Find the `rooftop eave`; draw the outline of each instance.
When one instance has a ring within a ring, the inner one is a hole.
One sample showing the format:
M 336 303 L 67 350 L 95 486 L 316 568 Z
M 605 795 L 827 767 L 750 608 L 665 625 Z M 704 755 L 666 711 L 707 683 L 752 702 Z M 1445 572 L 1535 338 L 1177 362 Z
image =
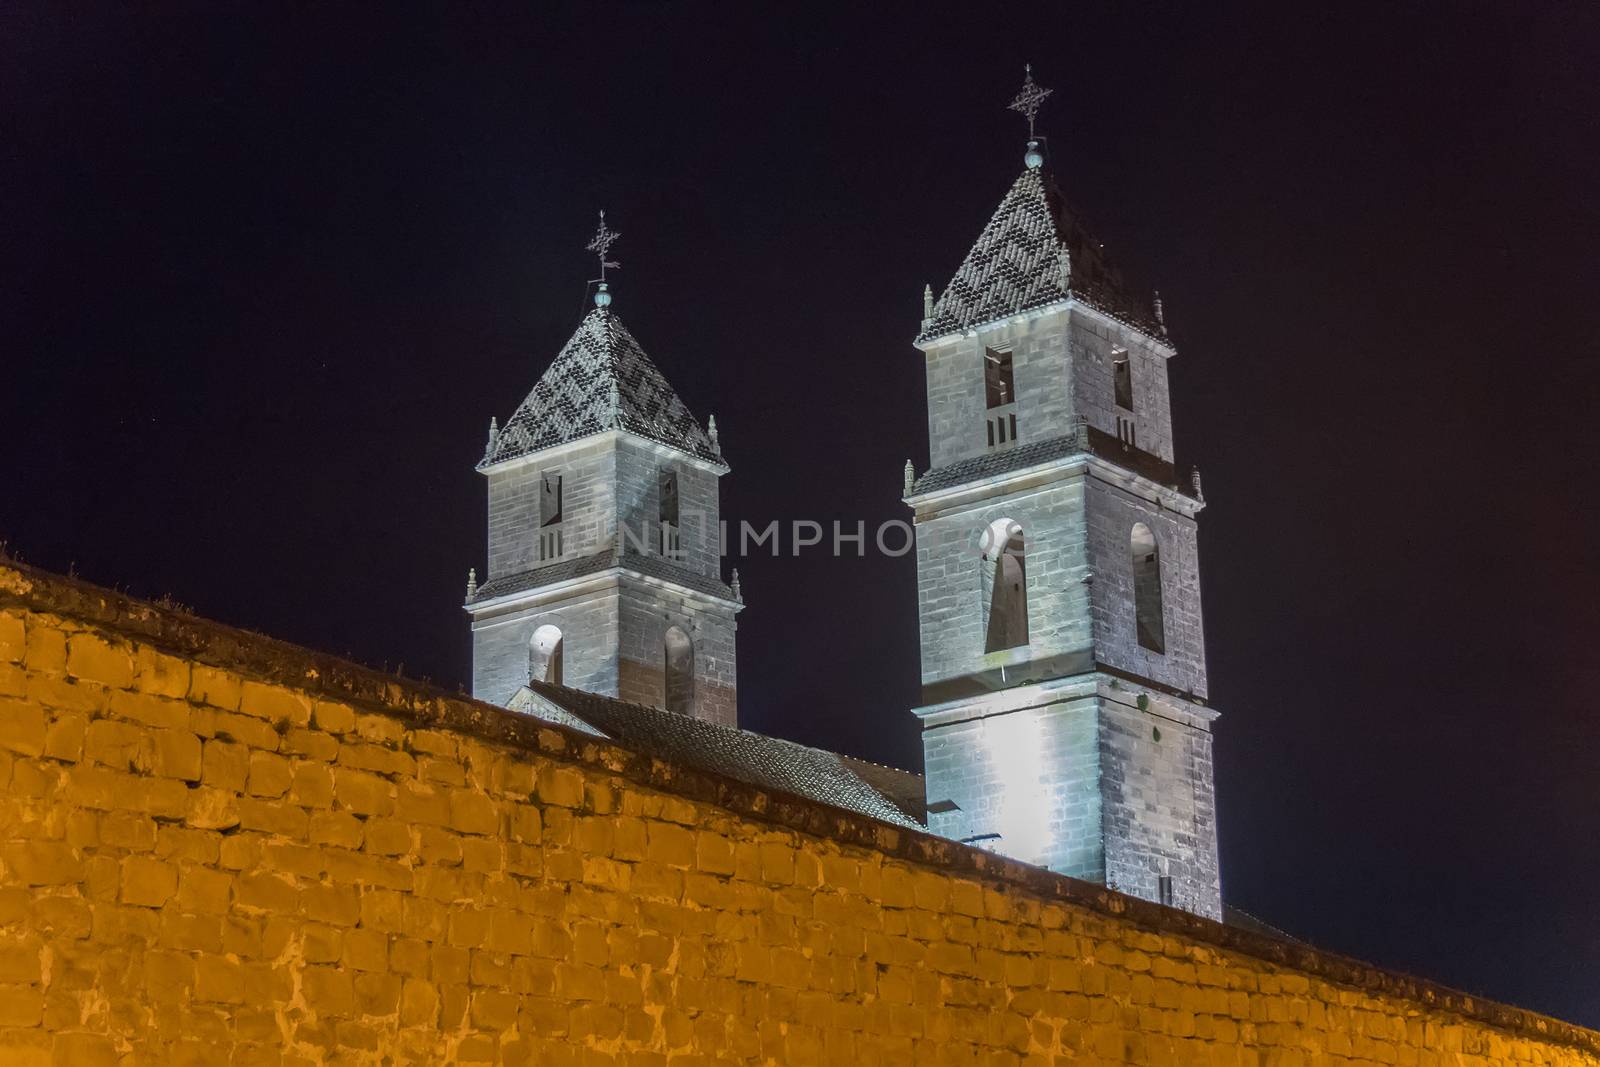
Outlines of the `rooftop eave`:
M 720 476 L 729 472 L 731 468 L 724 459 L 713 460 L 675 445 L 622 428 L 612 428 L 598 431 L 531 451 L 493 460 L 485 459 L 476 464 L 474 469 L 485 475 L 540 461 L 547 462 L 577 448 L 598 443 L 607 438 L 616 439 L 626 437 L 647 447 L 668 450 L 699 468 Z
M 1029 309 L 1025 309 L 955 328 L 936 332 L 925 332 L 914 338 L 913 345 L 923 352 L 958 339 L 976 337 L 982 333 L 1009 325 L 1021 325 L 1038 318 L 1065 310 L 1081 309 L 1116 323 L 1139 334 L 1170 358 L 1178 352 L 1169 339 L 1153 331 L 1148 327 L 1108 311 L 1098 305 L 1078 297 L 1070 295 Z

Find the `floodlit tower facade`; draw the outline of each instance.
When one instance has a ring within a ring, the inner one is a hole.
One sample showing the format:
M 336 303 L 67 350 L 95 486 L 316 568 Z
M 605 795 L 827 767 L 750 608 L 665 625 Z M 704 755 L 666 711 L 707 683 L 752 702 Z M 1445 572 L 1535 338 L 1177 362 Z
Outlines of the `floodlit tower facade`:
M 743 602 L 721 578 L 719 478 L 727 472 L 713 421 L 703 428 L 611 308 L 612 293 L 602 280 L 592 309 L 504 427 L 492 425 L 486 453 L 477 468 L 488 480 L 488 569 L 484 583 L 470 576 L 467 601 L 473 636 L 473 692 L 477 698 L 504 705 L 532 678 L 736 726 L 735 617 Z
M 931 467 L 908 488 L 917 534 L 923 695 L 921 707 L 930 827 L 936 833 L 1213 918 L 1221 918 L 1211 726 L 1218 714 L 1208 706 L 1195 518 L 1203 506 L 1197 475 L 1181 476 L 1175 463 L 1166 363 L 1177 353 L 1166 335 L 1159 298 L 1136 299 L 1062 198 L 1036 141 L 1030 141 L 1022 171 L 940 299 L 927 298 L 917 346 L 925 356 Z

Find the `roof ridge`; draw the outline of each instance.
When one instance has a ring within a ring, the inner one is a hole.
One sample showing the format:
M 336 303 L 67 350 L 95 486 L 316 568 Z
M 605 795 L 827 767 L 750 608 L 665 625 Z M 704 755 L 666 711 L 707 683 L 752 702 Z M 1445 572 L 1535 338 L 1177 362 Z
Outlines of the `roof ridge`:
M 871 766 L 919 777 L 926 777 L 910 770 L 893 765 L 881 763 L 861 757 L 851 755 L 847 753 L 834 753 L 851 760 Z
M 612 341 L 603 349 L 604 359 L 611 372 L 608 378 L 609 408 L 614 416 L 619 416 L 622 410 L 622 400 L 619 382 L 620 376 L 620 361 L 615 339 L 607 338 Z M 615 317 L 607 306 L 596 306 L 585 318 L 597 318 L 600 329 L 610 335 L 617 333 L 615 327 L 621 325 L 620 320 Z M 624 329 L 622 333 L 632 340 L 631 335 Z
M 905 773 L 915 773 L 886 765 L 874 764 L 868 760 L 786 738 L 762 733 L 739 726 L 720 723 L 711 720 L 687 716 L 658 707 L 579 689 L 559 683 L 531 679 L 530 688 L 548 687 L 590 698 L 600 699 L 635 710 L 641 710 L 656 715 L 671 715 L 715 729 L 748 736 L 767 741 L 775 741 L 816 752 L 853 759 L 866 763 Z
M 552 707 L 531 713 L 563 716 L 602 735 L 611 742 L 740 780 L 903 826 L 922 827 L 909 786 L 918 776 L 891 768 L 878 768 L 866 761 L 799 742 L 554 683 L 531 680 L 518 690 Z M 512 696 L 513 708 L 520 696 Z
M 925 777 L 907 769 L 880 763 L 860 757 L 774 735 L 766 734 L 735 725 L 730 725 L 673 712 L 657 707 L 542 680 L 531 680 L 526 684 L 536 693 L 546 688 L 572 694 L 585 699 L 602 700 L 634 712 L 644 712 L 650 715 L 666 717 L 698 724 L 703 727 L 764 742 L 773 742 L 814 753 L 918 778 Z M 871 783 L 857 775 L 858 779 L 871 789 Z

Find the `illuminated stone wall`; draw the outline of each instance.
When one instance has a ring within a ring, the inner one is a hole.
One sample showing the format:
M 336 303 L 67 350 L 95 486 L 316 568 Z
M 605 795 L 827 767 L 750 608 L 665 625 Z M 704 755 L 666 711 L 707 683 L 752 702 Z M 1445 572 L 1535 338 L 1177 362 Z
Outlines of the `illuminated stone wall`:
M 504 705 L 529 679 L 532 634 L 542 625 L 555 625 L 563 634 L 563 684 L 593 692 L 614 695 L 619 691 L 620 591 L 615 581 L 533 605 L 518 605 L 504 612 L 482 611 L 473 618 L 473 693 L 480 699 Z
M 1105 881 L 1106 843 L 1101 796 L 1101 721 L 1091 681 L 1082 695 L 1070 700 L 1016 689 L 986 701 L 971 703 L 924 720 L 925 776 L 931 832 L 1095 883 Z
M 664 707 L 664 644 L 667 627 L 677 626 L 693 638 L 695 657 L 695 707 L 697 717 L 729 725 L 736 723 L 735 619 L 731 607 L 720 600 L 683 594 L 645 579 L 625 575 L 592 582 L 586 588 L 543 602 L 515 605 L 503 613 L 482 612 L 474 619 L 474 693 L 488 702 L 504 704 L 529 678 L 529 642 L 540 625 L 554 625 L 563 632 L 564 658 L 563 684 L 586 691 Z
M 1171 463 L 1174 459 L 1171 406 L 1167 367 L 1168 353 L 1141 334 L 1090 308 L 1073 311 L 1068 336 L 1073 374 L 1072 405 L 1074 413 L 1084 416 L 1093 427 L 1116 436 L 1118 414 L 1135 417 L 1137 446 Z M 1134 407 L 1131 412 L 1116 405 L 1113 376 L 1116 351 L 1125 352 L 1130 360 Z
M 659 473 L 666 468 L 679 474 L 682 567 L 693 576 L 721 581 L 719 475 L 703 461 L 693 461 L 678 451 L 626 433 L 606 433 L 489 470 L 488 578 L 502 578 L 553 565 L 537 560 L 540 480 L 546 472 L 562 476 L 564 567 L 557 565 L 516 603 L 473 610 L 473 693 L 480 699 L 503 704 L 529 680 L 529 643 L 538 627 L 552 624 L 563 633 L 563 683 L 586 691 L 659 705 L 664 701 L 664 631 L 674 625 L 692 637 L 695 655 L 695 715 L 730 725 L 736 718 L 735 614 L 730 602 L 690 591 L 690 587 L 637 577 L 577 583 L 574 577 L 606 569 L 599 555 L 610 552 L 625 529 L 624 551 L 631 556 L 659 554 Z M 584 556 L 593 566 L 576 564 Z
M 951 337 L 926 349 L 926 369 L 930 462 L 936 468 L 980 455 L 987 450 L 985 364 L 985 349 L 1008 350 L 1012 356 L 1018 442 L 1026 444 L 1065 434 L 1070 426 L 1072 370 L 1068 361 L 1068 313 L 1056 312 L 1017 323 L 995 324 L 972 336 Z
M 1211 741 L 1195 521 L 1198 502 L 1133 472 L 1173 456 L 1165 348 L 1094 310 L 1079 308 L 1025 316 L 929 346 L 926 350 L 930 447 L 935 468 L 987 454 L 983 468 L 960 468 L 965 480 L 915 497 L 923 736 L 932 831 L 1216 919 L 1221 913 Z M 1025 645 L 988 650 L 985 569 L 979 532 L 1004 518 L 1022 528 L 1028 628 Z M 1012 352 L 1020 452 L 987 449 L 983 363 L 985 348 Z M 1138 640 L 1131 536 L 1136 522 L 1148 526 L 1159 549 L 1162 643 L 1151 649 Z M 1136 419 L 1142 456 L 1110 450 L 1091 459 L 1073 436 L 1079 419 L 1115 438 L 1119 420 Z M 1113 365 L 1122 356 L 1132 362 L 1132 411 L 1116 405 Z M 1028 445 L 1054 441 L 1070 445 L 1028 452 Z
M 1196 520 L 1099 478 L 1087 478 L 1083 494 L 1089 565 L 1092 572 L 1092 633 L 1098 662 L 1202 698 L 1208 695 Z M 1162 595 L 1164 648 L 1160 653 L 1143 647 L 1138 640 L 1131 537 L 1135 522 L 1149 527 L 1159 548 Z
M 615 465 L 617 516 L 635 538 L 629 542 L 629 551 L 643 551 L 636 546 L 643 541 L 651 553 L 659 550 L 659 476 L 664 469 L 678 474 L 680 513 L 682 565 L 697 574 L 719 579 L 721 570 L 719 475 L 699 462 L 691 462 L 675 450 L 633 436 L 618 435 Z
M 724 602 L 680 595 L 674 590 L 640 580 L 624 579 L 620 601 L 619 698 L 665 708 L 665 644 L 667 628 L 675 626 L 692 638 L 695 664 L 694 716 L 725 725 L 736 725 L 735 658 L 735 619 L 731 608 Z
M 1600 1064 L 1600 1035 L 1144 903 L 937 839 L 668 765 L 492 708 L 20 567 L 0 565 L 0 1063 L 19 1066 L 472 1064 L 1207 1063 Z
M 560 524 L 565 555 L 582 555 L 594 552 L 610 542 L 616 527 L 615 442 L 608 438 L 598 438 L 553 448 L 503 464 L 487 472 L 488 510 L 487 578 L 494 579 L 548 565 L 539 557 L 538 544 L 541 525 L 541 481 L 546 474 L 562 478 L 562 520 Z
M 1166 901 L 1212 919 L 1222 917 L 1209 711 L 1136 682 L 1093 672 L 1046 684 L 1021 686 L 921 710 L 930 831 L 1151 901 L 1163 901 L 1162 878 L 1170 879 Z
M 1027 676 L 1029 664 L 1087 650 L 1092 643 L 1090 585 L 1083 580 L 1088 571 L 1083 478 L 1064 478 L 1043 493 L 1035 487 L 1014 493 L 999 491 L 989 498 L 918 512 L 916 526 L 919 622 L 921 635 L 921 675 L 924 686 L 1005 666 L 1016 676 Z M 985 528 L 1002 518 L 1021 525 L 1025 544 L 1025 582 L 1028 612 L 1028 641 L 1025 646 L 986 653 L 987 606 L 983 602 L 984 572 L 989 566 L 981 555 L 980 538 Z M 1076 669 L 1088 667 L 1087 657 Z
M 1104 882 L 1115 890 L 1159 902 L 1162 876 L 1171 879 L 1171 903 L 1212 919 L 1222 917 L 1210 712 L 1195 704 L 1131 682 L 1102 678 L 1098 688 L 1102 828 L 1106 858 Z
M 1136 417 L 1138 447 L 1171 463 L 1174 457 L 1166 352 L 1141 334 L 1090 308 L 1052 311 L 985 326 L 972 336 L 950 336 L 925 350 L 930 466 L 937 468 L 986 453 L 984 352 L 990 348 L 1012 352 L 1019 441 L 1024 445 L 1072 433 L 1074 416 L 1084 416 L 1093 427 L 1116 437 L 1118 413 Z M 1126 351 L 1131 359 L 1134 408 L 1131 414 L 1114 404 L 1113 352 Z

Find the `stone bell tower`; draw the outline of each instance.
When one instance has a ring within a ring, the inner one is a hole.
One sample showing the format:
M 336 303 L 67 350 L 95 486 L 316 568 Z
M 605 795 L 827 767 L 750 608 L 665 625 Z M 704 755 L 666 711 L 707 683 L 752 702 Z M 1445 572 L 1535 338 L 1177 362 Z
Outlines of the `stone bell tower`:
M 1182 476 L 1174 462 L 1166 362 L 1177 354 L 1165 331 L 1159 298 L 1135 298 L 1060 193 L 1038 140 L 1029 140 L 1023 169 L 937 303 L 929 293 L 917 345 L 926 361 L 931 468 L 907 486 L 917 532 L 923 697 L 917 712 L 923 727 L 930 828 L 939 834 L 1210 917 L 1221 918 L 1210 726 L 1218 714 L 1208 706 L 1194 519 L 1203 506 L 1197 476 Z M 1013 107 L 1032 118 L 1044 96 L 1030 75 Z
M 470 577 L 466 605 L 473 633 L 473 694 L 480 699 L 504 705 L 532 678 L 736 726 L 735 617 L 743 605 L 737 589 L 721 580 L 719 480 L 729 469 L 722 456 L 713 419 L 703 428 L 611 308 L 612 295 L 604 278 L 605 254 L 614 238 L 601 215 L 601 229 L 590 246 L 603 263 L 593 308 L 502 429 L 492 422 L 487 449 L 477 468 L 489 480 L 488 569 L 483 584 Z

